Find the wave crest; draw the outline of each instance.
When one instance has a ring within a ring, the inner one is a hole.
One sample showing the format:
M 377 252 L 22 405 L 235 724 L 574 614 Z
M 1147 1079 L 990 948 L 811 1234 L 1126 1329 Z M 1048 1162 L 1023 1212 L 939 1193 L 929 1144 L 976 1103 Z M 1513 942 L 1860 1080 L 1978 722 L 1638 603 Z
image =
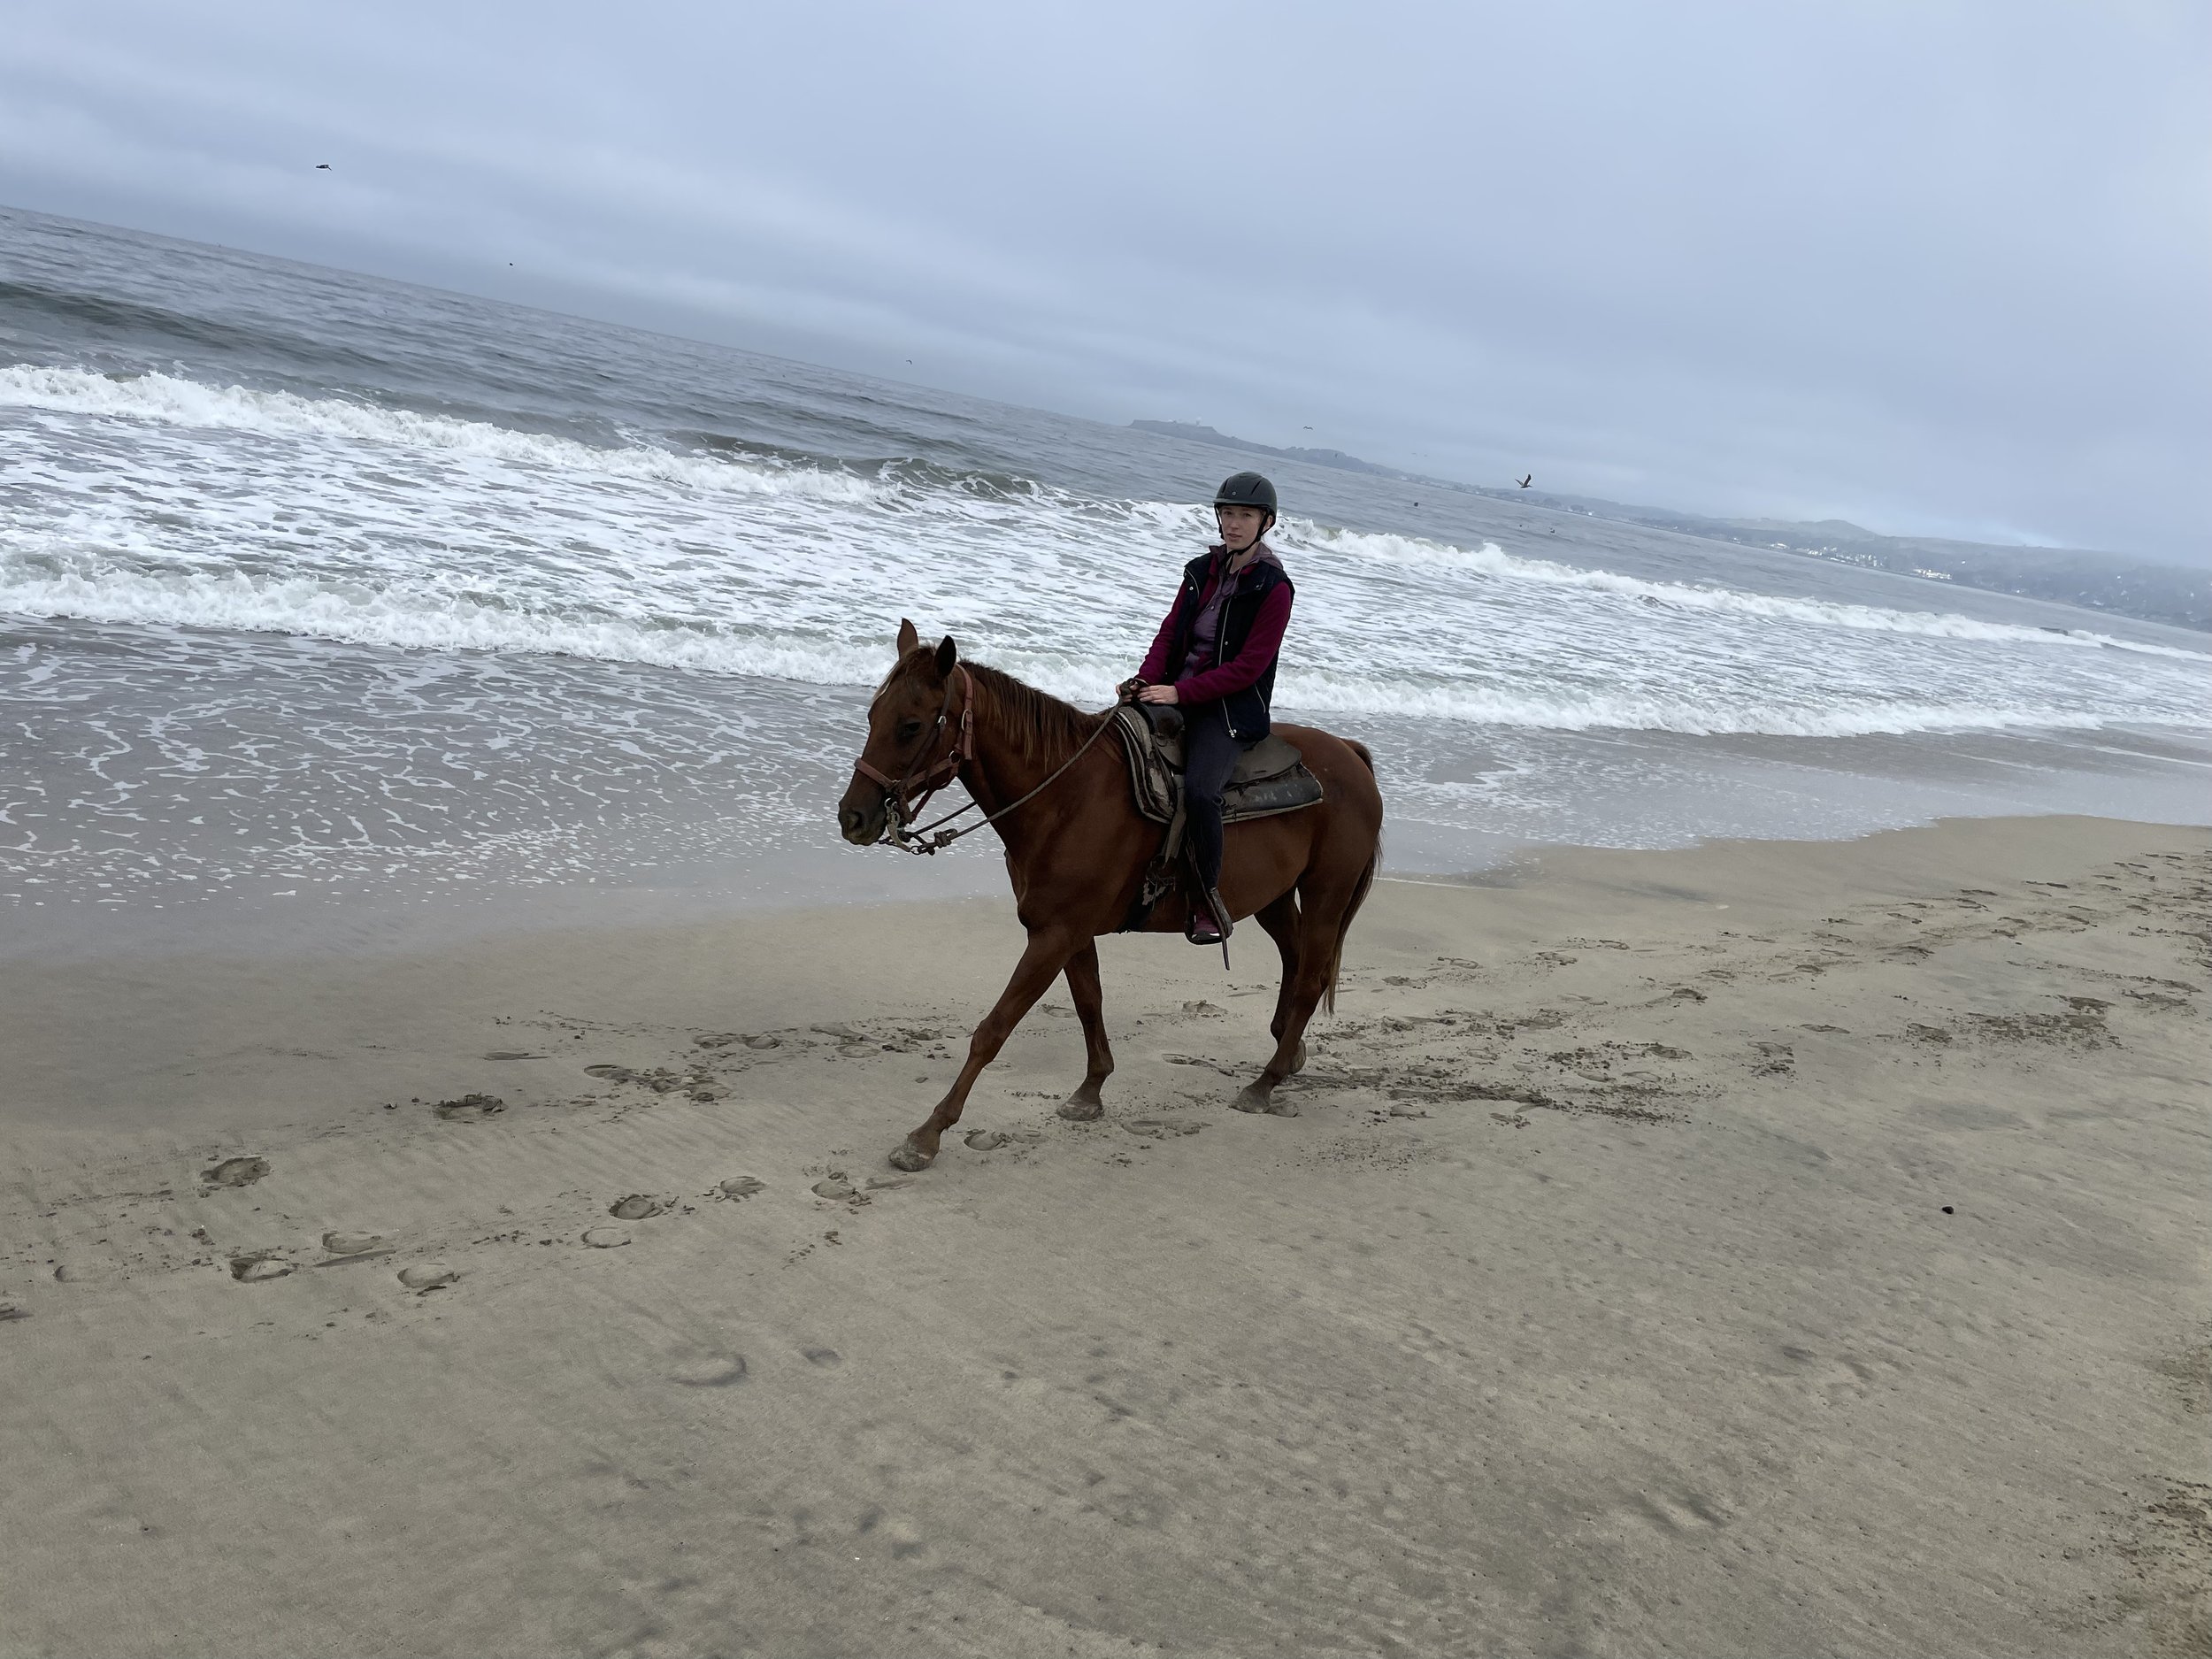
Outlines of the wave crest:
M 285 391 L 208 385 L 154 373 L 113 377 L 80 370 L 12 365 L 0 369 L 0 406 L 158 422 L 168 425 L 341 440 L 448 451 L 565 472 L 678 483 L 695 488 L 756 495 L 796 495 L 852 502 L 870 501 L 879 491 L 869 480 L 818 469 L 780 465 L 756 456 L 743 460 L 690 455 L 641 445 L 603 449 L 557 435 L 331 397 L 311 398 Z

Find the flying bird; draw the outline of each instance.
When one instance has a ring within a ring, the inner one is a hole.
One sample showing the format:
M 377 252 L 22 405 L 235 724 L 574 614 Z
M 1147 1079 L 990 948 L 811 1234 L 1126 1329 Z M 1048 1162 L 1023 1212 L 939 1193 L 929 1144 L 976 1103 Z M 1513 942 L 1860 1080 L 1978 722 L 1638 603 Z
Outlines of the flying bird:
M 1529 488 L 1532 481 L 1532 473 L 1522 477 L 1518 481 L 1517 487 L 1523 488 Z
M 316 170 L 331 170 L 331 164 L 325 163 L 316 164 Z

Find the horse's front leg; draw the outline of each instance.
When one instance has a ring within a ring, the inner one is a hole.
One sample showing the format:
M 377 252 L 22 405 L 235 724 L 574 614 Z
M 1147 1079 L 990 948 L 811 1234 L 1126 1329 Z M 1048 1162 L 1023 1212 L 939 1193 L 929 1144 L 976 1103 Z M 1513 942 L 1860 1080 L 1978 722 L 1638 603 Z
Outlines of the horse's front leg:
M 1075 952 L 1076 938 L 1064 927 L 1033 931 L 1003 994 L 972 1034 L 968 1058 L 949 1090 L 930 1116 L 889 1158 L 894 1167 L 910 1171 L 926 1169 L 937 1156 L 942 1133 L 958 1121 L 975 1079 L 1000 1051 L 1008 1036 Z
M 1085 943 L 1068 961 L 1064 972 L 1076 1011 L 1079 1018 L 1087 1047 L 1087 1073 L 1081 1084 L 1058 1110 L 1062 1118 L 1077 1121 L 1093 1121 L 1102 1115 L 1102 1086 L 1115 1068 L 1102 1017 L 1102 995 L 1095 941 Z

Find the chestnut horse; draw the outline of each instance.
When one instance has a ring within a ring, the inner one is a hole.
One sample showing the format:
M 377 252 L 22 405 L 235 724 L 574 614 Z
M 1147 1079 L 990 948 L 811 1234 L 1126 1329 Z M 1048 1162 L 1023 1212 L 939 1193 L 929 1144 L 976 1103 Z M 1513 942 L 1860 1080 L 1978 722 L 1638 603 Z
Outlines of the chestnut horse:
M 1086 713 L 985 665 L 961 663 L 952 638 L 925 649 L 910 622 L 901 623 L 897 663 L 871 703 L 867 741 L 838 812 L 846 841 L 872 846 L 916 810 L 914 796 L 956 775 L 999 833 L 1027 944 L 1002 995 L 972 1034 L 966 1062 L 944 1098 L 890 1158 L 895 1168 L 918 1171 L 934 1161 L 943 1133 L 957 1122 L 977 1078 L 1056 976 L 1064 973 L 1087 1042 L 1087 1073 L 1059 1114 L 1080 1121 L 1102 1116 L 1101 1087 L 1114 1067 L 1103 1022 L 1096 938 L 1120 929 L 1161 841 L 1162 828 L 1136 811 L 1119 738 L 1099 730 L 1109 715 Z M 1332 1007 L 1345 933 L 1373 881 L 1379 862 L 1383 807 L 1370 753 L 1363 746 L 1307 726 L 1278 726 L 1325 788 L 1322 801 L 1293 812 L 1229 826 L 1220 890 L 1233 918 L 1255 917 L 1278 946 L 1284 972 L 1272 1025 L 1275 1054 L 1233 1103 L 1242 1111 L 1291 1113 L 1271 1101 L 1275 1087 L 1305 1063 L 1302 1033 L 1317 1003 Z M 1147 931 L 1179 933 L 1187 922 L 1188 899 L 1173 894 L 1156 905 Z

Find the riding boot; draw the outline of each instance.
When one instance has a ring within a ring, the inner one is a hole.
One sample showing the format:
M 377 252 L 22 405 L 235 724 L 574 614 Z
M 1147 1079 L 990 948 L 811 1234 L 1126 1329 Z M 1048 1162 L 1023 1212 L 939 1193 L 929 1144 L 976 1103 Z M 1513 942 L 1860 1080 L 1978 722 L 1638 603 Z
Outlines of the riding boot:
M 1192 943 L 1205 945 L 1225 941 L 1233 932 L 1233 921 L 1217 887 L 1207 887 L 1192 902 L 1186 938 Z

